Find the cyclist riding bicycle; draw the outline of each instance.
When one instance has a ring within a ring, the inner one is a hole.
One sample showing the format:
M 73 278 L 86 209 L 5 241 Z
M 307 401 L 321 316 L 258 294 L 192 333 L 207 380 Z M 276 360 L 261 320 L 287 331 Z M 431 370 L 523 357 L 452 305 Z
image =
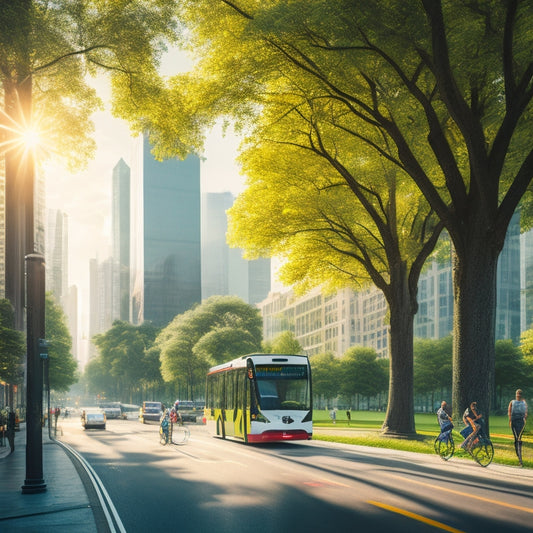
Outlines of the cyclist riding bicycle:
M 447 411 L 447 402 L 442 400 L 440 407 L 437 412 L 437 416 L 440 427 L 440 434 L 438 438 L 441 440 L 447 440 L 454 426 L 451 418 Z
M 479 432 L 481 428 L 481 422 L 482 414 L 477 412 L 477 402 L 472 402 L 468 408 L 465 411 L 463 415 L 463 421 L 466 427 L 461 432 L 461 434 L 465 439 L 461 445 L 461 448 L 469 450 L 476 436 Z

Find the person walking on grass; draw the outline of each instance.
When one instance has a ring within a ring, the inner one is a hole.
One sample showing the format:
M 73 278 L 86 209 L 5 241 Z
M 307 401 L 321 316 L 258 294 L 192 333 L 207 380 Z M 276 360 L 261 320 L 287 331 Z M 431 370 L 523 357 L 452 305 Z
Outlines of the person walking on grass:
M 519 461 L 520 466 L 523 466 L 522 457 L 522 435 L 525 428 L 528 414 L 528 407 L 526 402 L 523 398 L 523 393 L 521 389 L 517 389 L 515 395 L 515 399 L 510 401 L 508 409 L 509 424 L 514 436 L 514 441 L 515 451 Z

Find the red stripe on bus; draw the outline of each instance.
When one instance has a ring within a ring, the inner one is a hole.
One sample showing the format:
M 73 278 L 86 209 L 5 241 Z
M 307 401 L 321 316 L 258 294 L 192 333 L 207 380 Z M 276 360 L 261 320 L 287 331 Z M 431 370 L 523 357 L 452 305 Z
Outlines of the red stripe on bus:
M 248 434 L 247 439 L 249 443 L 255 443 L 268 442 L 292 440 L 308 440 L 312 438 L 313 435 L 304 430 L 293 430 L 289 431 L 277 430 L 270 430 L 259 434 Z

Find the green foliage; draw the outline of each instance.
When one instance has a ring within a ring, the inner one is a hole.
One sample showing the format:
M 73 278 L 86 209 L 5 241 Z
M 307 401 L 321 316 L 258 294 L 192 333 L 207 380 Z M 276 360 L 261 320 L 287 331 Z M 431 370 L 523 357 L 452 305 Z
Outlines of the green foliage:
M 91 392 L 103 393 L 109 398 L 123 401 L 130 399 L 144 387 L 156 386 L 162 383 L 159 365 L 159 352 L 154 346 L 155 339 L 159 332 L 158 328 L 149 323 L 145 323 L 139 326 L 135 326 L 127 322 L 117 320 L 107 332 L 94 336 L 93 341 L 99 351 L 99 355 L 89 363 L 86 371 Z
M 341 384 L 341 392 L 345 395 L 350 397 L 359 394 L 364 397 L 368 398 L 387 390 L 388 378 L 387 373 L 383 367 L 378 361 L 377 354 L 374 349 L 362 347 L 351 347 L 344 355 L 341 360 L 340 368 Z
M 204 392 L 200 388 L 205 381 L 205 374 L 209 367 L 260 349 L 262 334 L 262 320 L 257 309 L 237 297 L 229 296 L 212 296 L 195 308 L 175 317 L 173 321 L 161 331 L 157 339 L 157 346 L 160 351 L 162 377 L 165 381 L 176 383 L 184 393 L 180 395 L 182 399 L 192 399 L 195 394 Z
M 451 389 L 452 381 L 452 354 L 453 350 L 452 341 L 452 337 L 449 336 L 441 339 L 415 339 L 414 346 L 414 376 L 415 392 L 420 393 L 426 393 L 435 392 L 444 389 Z
M 271 341 L 264 341 L 262 344 L 262 349 L 263 353 L 280 354 L 303 354 L 304 352 L 302 347 L 296 338 L 293 332 L 289 331 L 285 331 L 281 333 Z
M 174 43 L 179 32 L 175 17 L 175 2 L 171 0 L 115 0 L 111 2 L 96 0 L 57 0 L 53 2 L 34 0 L 25 2 L 4 3 L 0 12 L 0 76 L 6 114 L 8 126 L 22 128 L 30 123 L 30 115 L 41 134 L 43 145 L 38 157 L 53 157 L 65 161 L 70 168 L 82 167 L 95 150 L 96 146 L 91 136 L 93 129 L 91 114 L 102 105 L 89 81 L 89 76 L 110 75 L 114 93 L 123 105 L 135 98 L 138 104 L 142 95 L 137 86 L 155 78 L 155 73 L 168 43 Z
M 0 380 L 12 384 L 18 384 L 22 382 L 23 378 L 23 373 L 22 369 L 23 359 L 26 352 L 26 347 L 24 335 L 20 332 L 14 329 L 14 312 L 11 303 L 5 299 L 0 299 Z
M 68 329 L 66 317 L 61 307 L 55 303 L 54 299 L 51 293 L 47 293 L 45 297 L 45 333 L 46 339 L 49 343 L 48 356 L 50 388 L 57 392 L 64 392 L 68 391 L 71 385 L 77 382 L 78 378 L 77 369 L 77 363 L 71 352 L 72 344 L 72 338 Z
M 337 397 L 340 391 L 340 360 L 335 357 L 331 352 L 321 354 L 317 354 L 310 357 L 310 362 L 312 375 L 313 396 L 323 396 L 328 400 Z

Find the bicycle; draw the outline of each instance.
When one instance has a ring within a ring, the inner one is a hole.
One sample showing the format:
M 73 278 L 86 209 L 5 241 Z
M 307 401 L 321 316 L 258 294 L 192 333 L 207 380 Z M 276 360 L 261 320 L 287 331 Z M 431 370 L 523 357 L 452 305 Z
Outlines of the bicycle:
M 480 427 L 477 433 L 473 435 L 471 433 L 464 438 L 469 441 L 466 444 L 465 449 L 480 466 L 487 467 L 492 462 L 494 455 L 494 448 L 492 443 L 484 428 L 484 424 L 481 418 L 479 422 Z
M 450 426 L 443 429 L 435 439 L 434 444 L 434 450 L 443 460 L 447 461 L 454 455 L 455 447 L 452 432 L 454 426 L 450 424 Z
M 174 423 L 167 413 L 161 419 L 159 431 L 160 437 L 160 445 L 172 444 L 179 445 L 185 444 L 188 440 L 190 435 L 190 431 L 188 427 L 183 425 L 183 423 L 179 417 L 175 423 Z

